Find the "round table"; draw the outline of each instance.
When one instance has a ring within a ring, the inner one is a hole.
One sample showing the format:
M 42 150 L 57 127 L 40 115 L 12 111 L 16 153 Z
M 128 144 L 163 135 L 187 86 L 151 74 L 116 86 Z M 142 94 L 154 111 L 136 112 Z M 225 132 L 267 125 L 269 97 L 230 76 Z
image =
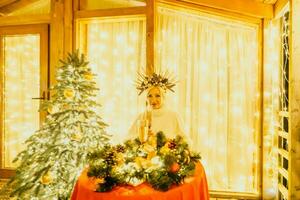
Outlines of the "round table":
M 209 200 L 209 196 L 207 182 L 205 172 L 203 167 L 199 162 L 196 166 L 195 174 L 194 177 L 187 178 L 184 184 L 178 186 L 174 186 L 166 192 L 163 192 L 155 190 L 149 185 L 146 182 L 136 187 L 130 186 L 115 187 L 112 191 L 103 193 L 95 192 L 97 186 L 94 180 L 87 177 L 87 170 L 84 171 L 80 176 L 76 184 L 72 195 L 71 200 Z

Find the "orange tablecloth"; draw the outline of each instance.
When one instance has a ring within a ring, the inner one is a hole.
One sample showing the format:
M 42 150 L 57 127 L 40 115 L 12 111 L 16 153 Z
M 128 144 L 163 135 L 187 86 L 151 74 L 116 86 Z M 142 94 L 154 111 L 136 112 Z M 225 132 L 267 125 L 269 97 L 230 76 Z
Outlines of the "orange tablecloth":
M 127 186 L 125 187 L 115 187 L 112 191 L 103 193 L 94 192 L 96 187 L 95 182 L 87 177 L 87 171 L 84 171 L 79 178 L 77 182 L 72 195 L 71 200 L 209 200 L 209 196 L 208 189 L 205 172 L 201 163 L 197 164 L 195 173 L 194 177 L 188 178 L 184 184 L 177 186 L 172 187 L 171 189 L 165 192 L 156 191 L 148 184 L 144 183 L 136 187 Z

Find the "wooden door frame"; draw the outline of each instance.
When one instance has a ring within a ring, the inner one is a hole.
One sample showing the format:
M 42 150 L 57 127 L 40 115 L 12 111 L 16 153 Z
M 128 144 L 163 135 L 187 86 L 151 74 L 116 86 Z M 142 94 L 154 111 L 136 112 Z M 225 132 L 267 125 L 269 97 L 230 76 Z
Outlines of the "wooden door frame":
M 39 34 L 40 36 L 40 94 L 47 98 L 48 98 L 49 79 L 48 75 L 49 70 L 48 55 L 48 42 L 49 38 L 48 34 L 49 24 L 33 24 L 31 25 L 1 26 L 0 27 L 0 84 L 1 92 L 4 85 L 4 76 L 3 69 L 4 65 L 3 60 L 3 39 L 2 41 L 4 35 L 13 35 L 34 34 Z M 11 169 L 3 168 L 2 164 L 3 160 L 4 151 L 3 140 L 4 132 L 3 128 L 4 120 L 3 112 L 4 108 L 4 97 L 2 92 L 0 95 L 0 155 L 0 178 L 8 178 L 15 174 L 15 170 Z M 42 122 L 46 115 L 45 113 L 41 112 L 40 115 L 40 121 Z

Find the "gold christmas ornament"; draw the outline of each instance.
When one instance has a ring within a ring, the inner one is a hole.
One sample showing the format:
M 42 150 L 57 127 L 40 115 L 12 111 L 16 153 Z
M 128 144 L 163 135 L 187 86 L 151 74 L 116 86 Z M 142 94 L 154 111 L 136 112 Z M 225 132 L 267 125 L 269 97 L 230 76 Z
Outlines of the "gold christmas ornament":
M 64 92 L 64 96 L 67 98 L 73 98 L 75 95 L 75 91 L 72 89 L 65 89 Z
M 83 74 L 84 79 L 85 79 L 89 81 L 93 79 L 93 74 L 91 72 L 87 72 Z
M 47 173 L 42 176 L 41 179 L 41 183 L 45 185 L 50 184 L 52 182 L 52 178 L 50 174 L 49 173 L 48 171 Z

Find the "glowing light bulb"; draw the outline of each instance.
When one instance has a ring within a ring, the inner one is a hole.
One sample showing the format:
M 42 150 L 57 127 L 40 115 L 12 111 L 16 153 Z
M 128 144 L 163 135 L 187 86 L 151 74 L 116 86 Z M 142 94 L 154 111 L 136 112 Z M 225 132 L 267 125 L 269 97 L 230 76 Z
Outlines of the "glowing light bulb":
M 132 41 L 136 41 L 138 38 L 138 36 L 136 32 L 130 31 L 129 34 L 129 36 Z
M 116 37 L 116 41 L 121 44 L 123 44 L 125 42 L 125 38 L 124 35 L 117 35 Z
M 107 39 L 109 34 L 107 33 L 109 32 L 101 31 L 100 34 L 100 38 L 105 39 Z

